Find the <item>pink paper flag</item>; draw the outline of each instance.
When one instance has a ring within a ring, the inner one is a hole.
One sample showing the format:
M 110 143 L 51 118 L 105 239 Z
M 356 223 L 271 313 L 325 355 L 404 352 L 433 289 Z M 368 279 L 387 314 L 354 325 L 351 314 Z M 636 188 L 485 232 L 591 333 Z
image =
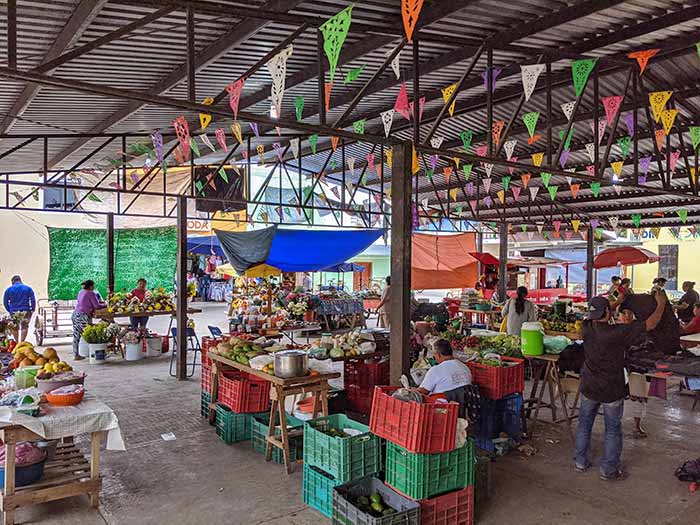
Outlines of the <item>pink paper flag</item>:
M 508 169 L 510 175 L 512 175 L 514 170 L 516 169 L 515 167 L 511 166 L 509 166 Z M 518 161 L 518 157 L 513 156 L 510 160 L 513 162 L 517 162 Z
M 224 129 L 223 128 L 219 128 L 215 130 L 215 134 L 217 141 L 222 148 L 223 148 L 226 153 L 228 150 L 226 142 L 226 134 Z
M 595 177 L 596 175 L 596 170 L 595 165 L 587 165 L 586 168 L 587 174 L 592 177 Z
M 394 108 L 397 112 L 403 116 L 406 120 L 410 120 L 409 104 L 407 92 L 406 87 L 406 83 L 404 82 L 401 87 L 400 91 L 397 97 Z
M 486 156 L 487 150 L 488 150 L 488 146 L 486 145 L 482 145 L 477 147 L 476 148 L 476 154 L 481 157 Z
M 469 200 L 470 206 L 473 212 L 476 214 L 478 201 L 476 200 Z
M 618 112 L 622 102 L 624 96 L 610 96 L 608 97 L 603 97 L 602 101 L 605 111 L 606 117 L 608 124 L 612 125 L 613 122 Z
M 604 119 L 598 121 L 598 143 L 600 144 L 603 138 L 604 132 L 605 134 L 605 129 L 607 125 L 607 121 Z M 594 123 L 595 122 L 591 121 L 591 130 L 592 134 L 595 133 Z
M 521 191 L 521 187 L 512 185 L 511 188 L 513 195 L 515 201 L 517 201 L 519 198 Z
M 241 93 L 244 86 L 245 80 L 241 78 L 230 84 L 226 89 L 230 96 L 229 101 L 230 106 L 234 114 L 234 120 L 237 120 L 237 116 L 239 105 Z
M 369 167 L 373 167 L 375 164 L 375 156 L 373 153 L 369 153 L 366 157 L 367 163 Z
M 680 157 L 681 153 L 679 150 L 676 150 L 670 153 L 670 166 L 671 172 L 674 172 L 676 167 L 677 162 Z
M 559 232 L 561 227 L 562 221 L 558 220 L 554 220 L 553 223 L 554 228 L 555 232 Z
M 487 193 L 491 192 L 490 191 L 492 180 L 490 177 L 482 179 L 482 180 L 485 192 Z

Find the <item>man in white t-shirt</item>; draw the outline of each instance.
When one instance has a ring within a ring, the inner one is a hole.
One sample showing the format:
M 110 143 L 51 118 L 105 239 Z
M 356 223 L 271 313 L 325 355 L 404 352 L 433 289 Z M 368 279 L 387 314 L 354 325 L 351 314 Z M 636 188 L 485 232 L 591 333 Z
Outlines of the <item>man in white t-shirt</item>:
M 424 395 L 439 394 L 462 388 L 472 383 L 472 378 L 470 370 L 465 364 L 454 358 L 452 349 L 448 341 L 441 339 L 435 343 L 436 357 L 438 364 L 428 370 L 425 377 L 418 390 Z

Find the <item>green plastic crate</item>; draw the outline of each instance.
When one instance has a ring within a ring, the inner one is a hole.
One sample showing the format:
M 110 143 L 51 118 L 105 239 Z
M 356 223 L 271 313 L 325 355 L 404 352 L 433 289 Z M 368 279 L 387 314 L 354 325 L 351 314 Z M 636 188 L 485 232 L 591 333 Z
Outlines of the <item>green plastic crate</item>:
M 302 492 L 303 502 L 330 518 L 333 512 L 333 488 L 341 483 L 326 473 L 316 467 L 305 464 L 303 471 L 303 483 Z
M 492 497 L 495 485 L 495 466 L 494 459 L 489 455 L 477 454 L 475 460 L 475 478 L 474 489 L 475 509 L 476 515 L 480 512 L 483 504 Z
M 419 500 L 426 499 L 433 496 L 460 489 L 474 484 L 475 461 L 473 440 L 469 439 L 464 446 L 450 452 L 434 454 L 419 454 L 411 453 L 391 442 L 387 442 L 386 483 L 408 497 Z
M 304 426 L 304 462 L 319 468 L 343 483 L 371 474 L 379 473 L 382 469 L 381 439 L 369 432 L 369 427 L 353 420 L 342 414 L 336 414 L 318 418 L 306 422 Z M 333 437 L 323 432 L 331 429 L 352 429 L 362 433 L 351 437 Z
M 269 426 L 269 413 L 261 413 L 257 414 L 251 414 L 251 443 L 254 451 L 265 455 L 267 442 L 266 438 Z M 290 438 L 289 450 L 290 454 L 290 462 L 295 462 L 303 458 L 303 436 Z M 286 418 L 288 431 L 297 430 L 303 428 L 303 421 L 287 414 Z M 272 460 L 276 463 L 283 463 L 283 451 L 277 447 L 272 447 Z M 279 426 L 279 418 L 276 416 L 276 422 Z
M 211 397 L 209 393 L 202 391 L 201 394 L 201 400 L 200 411 L 201 417 L 205 418 L 209 417 Z
M 216 433 L 226 444 L 230 444 L 251 439 L 251 419 L 250 414 L 239 414 L 233 411 L 229 407 L 217 402 L 216 409 Z

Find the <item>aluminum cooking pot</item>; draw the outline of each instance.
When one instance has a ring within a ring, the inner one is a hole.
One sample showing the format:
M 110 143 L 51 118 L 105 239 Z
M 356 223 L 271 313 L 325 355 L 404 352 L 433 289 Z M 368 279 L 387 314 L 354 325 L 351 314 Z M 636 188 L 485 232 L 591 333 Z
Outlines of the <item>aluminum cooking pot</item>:
M 306 352 L 298 350 L 280 351 L 275 353 L 274 371 L 276 376 L 282 378 L 291 378 L 305 376 L 308 372 L 308 356 Z

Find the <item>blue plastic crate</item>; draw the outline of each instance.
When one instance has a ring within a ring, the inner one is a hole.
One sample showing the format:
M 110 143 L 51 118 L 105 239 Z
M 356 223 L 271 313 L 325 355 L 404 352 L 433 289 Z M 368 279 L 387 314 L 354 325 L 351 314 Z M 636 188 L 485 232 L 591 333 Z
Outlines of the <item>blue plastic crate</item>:
M 498 400 L 493 400 L 482 398 L 479 416 L 474 423 L 473 430 L 475 443 L 478 448 L 492 453 L 496 450 L 492 440 L 504 432 L 517 443 L 522 439 L 522 422 L 521 415 L 524 403 L 522 394 L 512 394 Z
M 496 413 L 498 418 L 497 423 L 497 427 L 498 433 L 505 432 L 512 439 L 517 442 L 521 441 L 522 437 L 522 411 L 524 403 L 522 394 L 512 394 L 497 401 Z

